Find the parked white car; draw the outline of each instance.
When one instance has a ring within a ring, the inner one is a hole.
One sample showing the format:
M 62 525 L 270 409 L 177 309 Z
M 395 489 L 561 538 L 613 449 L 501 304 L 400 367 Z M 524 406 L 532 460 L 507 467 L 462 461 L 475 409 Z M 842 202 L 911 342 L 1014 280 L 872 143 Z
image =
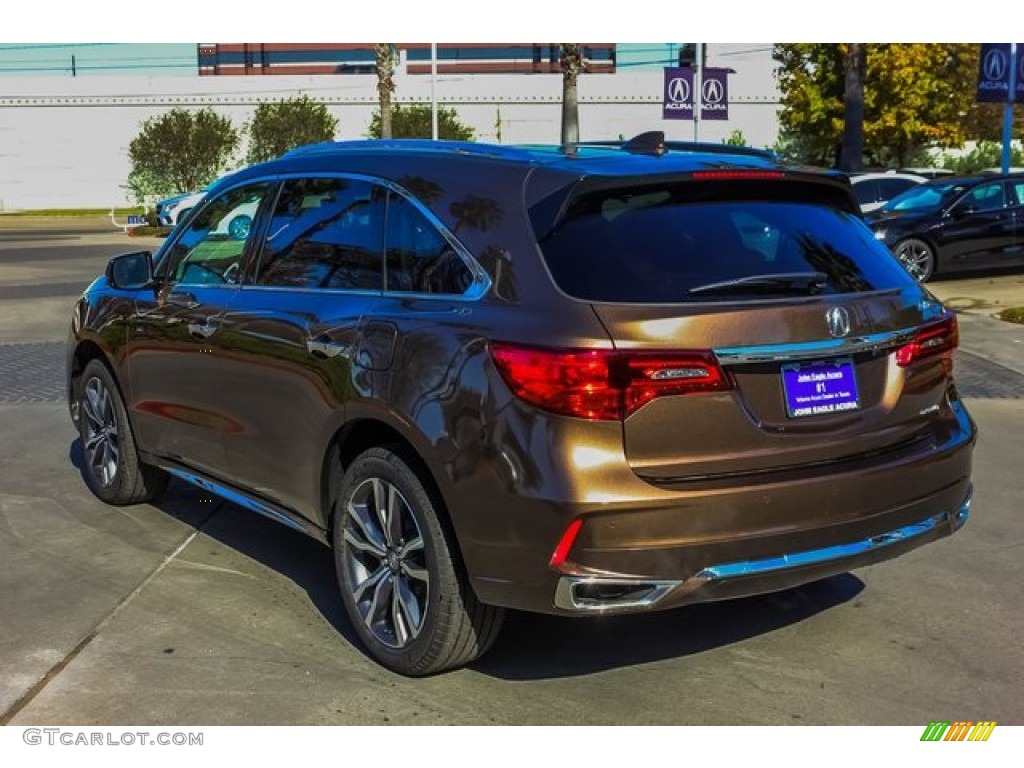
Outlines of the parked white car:
M 882 173 L 866 173 L 851 177 L 851 184 L 863 214 L 879 208 L 891 199 L 911 188 L 927 180 L 924 177 L 912 174 L 889 172 Z
M 174 227 L 205 197 L 206 189 L 166 199 L 157 203 L 156 210 L 158 220 L 161 226 Z

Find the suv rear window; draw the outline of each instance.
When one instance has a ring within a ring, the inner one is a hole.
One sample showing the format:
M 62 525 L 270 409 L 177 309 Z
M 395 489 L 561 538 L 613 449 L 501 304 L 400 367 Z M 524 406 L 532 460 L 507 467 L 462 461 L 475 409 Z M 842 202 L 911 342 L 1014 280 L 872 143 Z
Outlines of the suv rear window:
M 857 215 L 815 201 L 804 194 L 790 200 L 699 198 L 694 197 L 697 182 L 658 188 L 644 187 L 600 191 L 577 198 L 558 225 L 539 244 L 556 284 L 567 294 L 587 301 L 653 303 L 728 301 L 738 297 L 777 298 L 884 290 L 907 286 L 910 278 L 885 247 L 876 240 Z

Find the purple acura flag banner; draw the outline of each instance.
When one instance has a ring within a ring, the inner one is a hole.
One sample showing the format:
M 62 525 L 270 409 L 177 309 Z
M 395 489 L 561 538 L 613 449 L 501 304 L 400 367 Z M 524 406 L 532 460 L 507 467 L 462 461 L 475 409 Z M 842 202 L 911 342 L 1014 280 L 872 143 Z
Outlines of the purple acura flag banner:
M 669 67 L 664 69 L 663 119 L 675 119 L 692 120 L 694 116 L 694 104 L 696 72 L 693 68 Z M 702 73 L 701 92 L 701 120 L 728 120 L 728 69 L 720 68 L 703 68 Z

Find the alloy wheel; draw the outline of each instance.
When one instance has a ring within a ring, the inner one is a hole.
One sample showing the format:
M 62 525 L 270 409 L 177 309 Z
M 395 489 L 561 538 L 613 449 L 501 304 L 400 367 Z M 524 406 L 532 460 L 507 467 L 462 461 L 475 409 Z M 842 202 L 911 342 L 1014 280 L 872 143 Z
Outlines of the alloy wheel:
M 117 478 L 118 464 L 120 453 L 120 438 L 111 393 L 100 379 L 94 377 L 88 380 L 84 387 L 81 408 L 84 419 L 84 449 L 87 461 L 95 477 L 105 488 L 111 486 Z
M 909 240 L 900 244 L 896 250 L 896 256 L 915 280 L 919 282 L 925 282 L 931 275 L 934 269 L 934 257 L 931 249 L 927 244 L 917 240 Z
M 424 539 L 415 512 L 398 488 L 383 478 L 374 477 L 365 480 L 354 489 L 347 500 L 344 530 L 344 562 L 353 604 L 367 628 L 379 642 L 391 648 L 404 648 L 417 637 L 423 628 L 428 604 L 430 580 L 425 558 Z

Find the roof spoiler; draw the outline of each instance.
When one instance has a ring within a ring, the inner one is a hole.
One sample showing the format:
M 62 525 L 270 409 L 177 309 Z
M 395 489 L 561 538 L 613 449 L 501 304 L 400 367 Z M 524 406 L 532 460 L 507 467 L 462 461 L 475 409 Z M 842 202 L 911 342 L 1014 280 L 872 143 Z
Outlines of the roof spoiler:
M 666 141 L 663 131 L 649 131 L 637 135 L 630 139 L 613 141 L 605 140 L 578 142 L 567 146 L 575 148 L 584 147 L 618 147 L 627 153 L 657 156 L 661 156 L 670 151 L 693 152 L 712 154 L 738 155 L 753 156 L 778 162 L 778 158 L 772 151 L 743 146 L 737 146 L 704 142 Z

